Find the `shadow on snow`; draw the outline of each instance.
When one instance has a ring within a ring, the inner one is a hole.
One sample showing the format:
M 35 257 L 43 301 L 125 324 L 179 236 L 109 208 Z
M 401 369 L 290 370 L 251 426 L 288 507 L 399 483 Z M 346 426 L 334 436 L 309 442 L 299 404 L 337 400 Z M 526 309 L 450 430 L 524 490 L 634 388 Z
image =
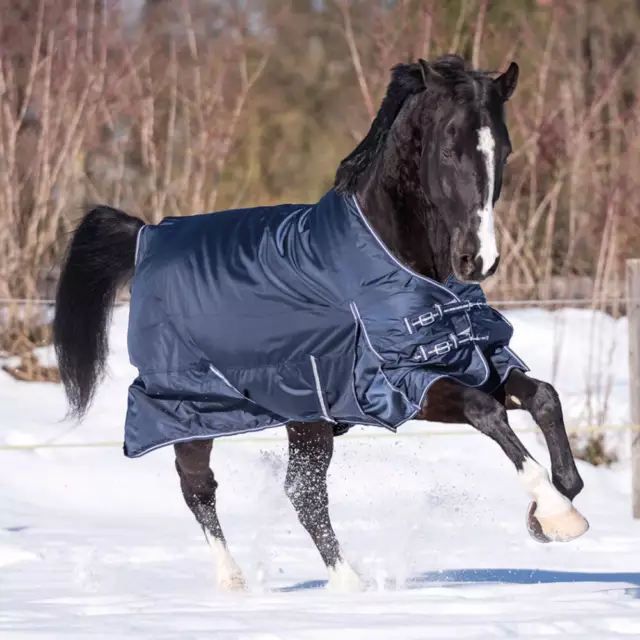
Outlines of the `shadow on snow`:
M 425 572 L 417 575 L 406 581 L 405 589 L 422 589 L 437 586 L 456 586 L 476 584 L 513 584 L 522 585 L 576 583 L 628 583 L 635 586 L 625 590 L 626 595 L 636 598 L 640 598 L 640 573 L 628 572 L 589 572 L 528 569 L 487 568 L 489 569 L 462 569 Z M 310 580 L 276 590 L 282 592 L 291 592 L 324 588 L 327 584 L 327 580 Z M 395 584 L 391 581 L 388 586 L 393 589 Z

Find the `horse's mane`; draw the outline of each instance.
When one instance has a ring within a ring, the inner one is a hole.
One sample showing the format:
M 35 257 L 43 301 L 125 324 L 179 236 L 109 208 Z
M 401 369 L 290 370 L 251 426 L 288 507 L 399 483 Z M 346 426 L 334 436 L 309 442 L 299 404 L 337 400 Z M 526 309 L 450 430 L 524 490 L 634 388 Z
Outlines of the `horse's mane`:
M 392 125 L 408 98 L 429 89 L 429 80 L 420 61 L 408 64 L 398 64 L 392 68 L 390 81 L 387 87 L 386 94 L 367 134 L 355 149 L 341 161 L 335 176 L 334 186 L 338 192 L 352 192 L 360 175 L 368 168 L 374 159 L 382 150 Z M 471 69 L 463 58 L 457 55 L 449 54 L 438 58 L 429 65 L 442 82 L 442 78 L 457 101 L 463 103 L 482 100 L 486 98 L 487 83 L 477 82 L 489 77 L 489 71 Z

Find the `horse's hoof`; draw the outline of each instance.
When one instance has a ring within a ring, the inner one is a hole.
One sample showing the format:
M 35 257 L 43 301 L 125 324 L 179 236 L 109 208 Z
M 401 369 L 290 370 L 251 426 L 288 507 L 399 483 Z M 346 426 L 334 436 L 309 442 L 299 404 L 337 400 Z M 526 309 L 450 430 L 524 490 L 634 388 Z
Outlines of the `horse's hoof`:
M 228 592 L 246 592 L 248 589 L 247 584 L 242 573 L 234 573 L 219 578 L 218 585 L 220 590 Z
M 543 517 L 536 514 L 537 502 L 531 502 L 527 514 L 527 529 L 532 538 L 538 542 L 542 543 L 557 542 L 567 542 L 575 539 L 581 536 L 588 531 L 589 527 L 588 521 L 572 506 L 565 512 L 551 516 Z
M 341 593 L 355 593 L 365 591 L 366 585 L 357 573 L 348 563 L 341 561 L 334 566 L 329 568 L 329 580 L 327 584 L 327 589 L 334 592 Z

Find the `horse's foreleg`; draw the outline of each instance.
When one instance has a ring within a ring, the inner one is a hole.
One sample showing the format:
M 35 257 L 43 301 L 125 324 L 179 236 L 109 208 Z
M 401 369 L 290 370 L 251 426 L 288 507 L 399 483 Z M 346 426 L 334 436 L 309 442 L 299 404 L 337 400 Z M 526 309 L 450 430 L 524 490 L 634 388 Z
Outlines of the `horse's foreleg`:
M 429 392 L 426 405 L 419 417 L 424 419 L 440 422 L 460 422 L 469 424 L 496 442 L 514 465 L 524 487 L 531 495 L 533 502 L 529 512 L 528 522 L 531 535 L 539 541 L 547 542 L 551 540 L 566 541 L 573 539 L 585 533 L 588 528 L 587 522 L 573 507 L 570 500 L 556 489 L 550 480 L 548 473 L 530 454 L 509 425 L 505 406 L 492 397 L 478 390 L 446 381 L 435 384 Z
M 213 440 L 203 440 L 175 444 L 176 468 L 180 478 L 182 492 L 186 503 L 203 529 L 207 540 L 213 552 L 219 586 L 225 590 L 236 591 L 246 589 L 246 583 L 242 574 L 230 553 L 223 534 L 216 510 L 215 494 L 217 486 L 214 475 L 209 466 Z
M 285 490 L 296 512 L 301 523 L 311 537 L 329 571 L 331 587 L 346 590 L 359 590 L 363 587 L 360 578 L 343 558 L 341 550 L 330 520 L 328 500 L 327 473 L 333 452 L 333 429 L 329 423 L 297 423 L 286 426 L 289 442 L 289 458 L 285 486 Z
M 564 495 L 571 500 L 583 489 L 583 482 L 576 467 L 564 423 L 561 404 L 555 388 L 550 384 L 530 377 L 518 370 L 513 370 L 504 384 L 505 404 L 508 409 L 523 409 L 529 412 L 542 431 L 550 454 L 553 485 Z

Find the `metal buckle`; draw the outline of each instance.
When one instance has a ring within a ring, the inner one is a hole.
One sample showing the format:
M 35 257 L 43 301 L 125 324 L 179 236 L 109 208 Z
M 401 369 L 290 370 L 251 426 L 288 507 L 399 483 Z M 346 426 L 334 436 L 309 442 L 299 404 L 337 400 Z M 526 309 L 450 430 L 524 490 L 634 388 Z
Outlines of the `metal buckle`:
M 428 355 L 444 355 L 448 353 L 452 350 L 452 343 L 448 340 L 443 342 L 436 344 L 432 349 L 428 351 Z
M 425 327 L 430 325 L 434 323 L 439 316 L 433 312 L 428 312 L 419 316 L 417 320 L 411 323 L 414 327 L 419 326 Z
M 443 318 L 443 311 L 441 305 L 435 304 L 435 311 L 429 311 L 422 314 L 414 321 L 410 323 L 414 327 L 425 327 L 429 326 L 439 319 Z
M 448 340 L 434 345 L 428 352 L 422 344 L 418 348 L 418 352 L 413 357 L 413 359 L 419 362 L 425 362 L 429 360 L 429 356 L 439 356 L 444 355 L 450 352 L 454 345 Z
M 427 362 L 430 356 L 440 356 L 448 354 L 453 350 L 469 344 L 488 341 L 489 335 L 479 336 L 475 336 L 468 330 L 460 334 L 450 334 L 450 339 L 436 344 L 432 348 L 427 351 L 423 345 L 418 345 L 418 351 L 412 358 L 418 362 Z

